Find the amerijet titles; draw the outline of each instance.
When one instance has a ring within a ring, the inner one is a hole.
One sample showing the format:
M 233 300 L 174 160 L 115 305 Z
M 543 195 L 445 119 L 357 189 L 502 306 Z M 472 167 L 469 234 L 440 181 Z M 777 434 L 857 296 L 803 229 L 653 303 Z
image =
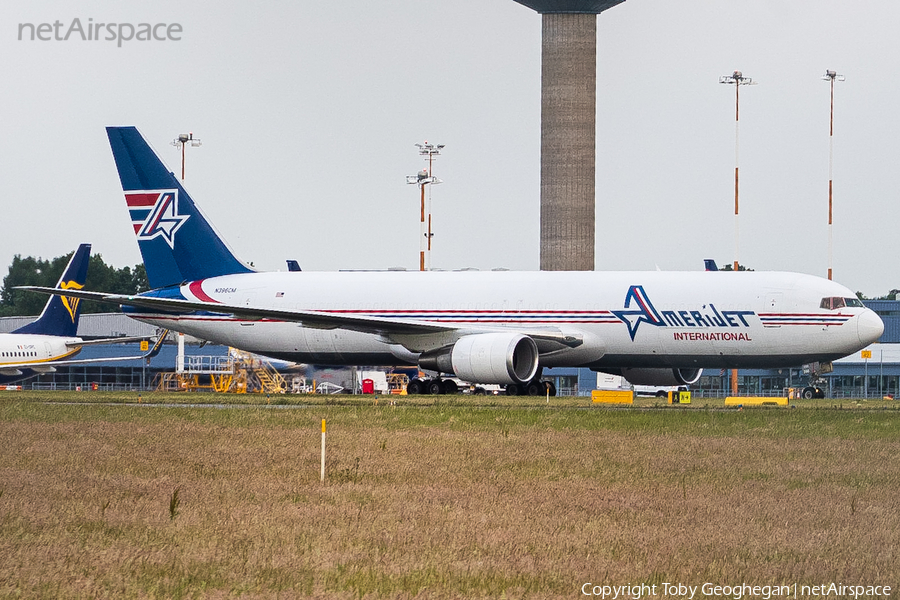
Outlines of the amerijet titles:
M 632 286 L 628 289 L 623 308 L 630 309 L 634 303 L 635 309 L 611 311 L 627 326 L 631 339 L 634 340 L 641 323 L 647 323 L 652 326 L 661 327 L 750 328 L 748 317 L 757 315 L 753 310 L 726 310 L 720 311 L 711 303 L 703 306 L 698 310 L 668 310 L 658 311 L 653 305 L 642 286 Z M 735 333 L 731 332 L 684 332 L 677 332 L 673 334 L 676 340 L 693 341 L 752 341 L 746 332 Z

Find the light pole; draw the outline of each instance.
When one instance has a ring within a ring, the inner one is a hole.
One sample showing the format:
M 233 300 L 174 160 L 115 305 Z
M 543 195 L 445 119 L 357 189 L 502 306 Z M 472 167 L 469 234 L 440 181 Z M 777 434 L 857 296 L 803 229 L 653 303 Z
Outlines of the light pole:
M 182 170 L 181 179 L 184 180 L 185 176 L 185 147 L 189 144 L 193 147 L 198 147 L 202 144 L 199 138 L 194 138 L 192 132 L 185 134 L 180 134 L 170 143 L 177 148 L 181 147 L 182 161 Z
M 833 163 L 833 124 L 834 102 L 834 81 L 844 81 L 846 77 L 828 69 L 822 79 L 830 82 L 830 114 L 829 137 L 829 171 L 828 194 L 828 263 L 827 278 L 832 281 L 833 273 L 833 179 L 832 175 Z
M 417 184 L 420 188 L 421 205 L 420 210 L 420 250 L 419 271 L 431 270 L 431 238 L 433 237 L 432 228 L 431 203 L 431 190 L 429 186 L 426 203 L 426 187 L 430 184 L 439 184 L 443 181 L 434 177 L 432 173 L 434 158 L 440 155 L 440 150 L 446 146 L 442 144 L 431 144 L 426 141 L 422 144 L 415 144 L 419 149 L 419 154 L 427 157 L 428 169 L 423 169 L 413 176 L 407 176 L 407 184 Z
M 185 180 L 185 147 L 189 144 L 193 147 L 198 147 L 202 144 L 199 138 L 194 138 L 192 132 L 185 134 L 180 134 L 170 143 L 174 146 L 181 149 L 182 159 L 182 167 L 181 180 Z M 180 373 L 184 373 L 184 334 L 179 331 L 177 340 L 178 342 L 178 351 L 176 363 L 176 372 Z
M 735 165 L 734 206 L 735 242 L 734 260 L 733 269 L 737 272 L 739 263 L 739 90 L 741 85 L 756 85 L 751 78 L 743 76 L 742 71 L 734 71 L 732 75 L 724 76 L 720 77 L 719 82 L 723 84 L 735 85 Z
M 736 273 L 739 268 L 739 90 L 742 85 L 755 85 L 751 78 L 743 76 L 742 72 L 735 70 L 732 75 L 723 76 L 719 78 L 719 83 L 734 85 L 735 89 L 735 158 L 734 181 L 734 259 L 733 268 Z M 738 394 L 738 369 L 731 369 L 731 388 L 733 396 Z

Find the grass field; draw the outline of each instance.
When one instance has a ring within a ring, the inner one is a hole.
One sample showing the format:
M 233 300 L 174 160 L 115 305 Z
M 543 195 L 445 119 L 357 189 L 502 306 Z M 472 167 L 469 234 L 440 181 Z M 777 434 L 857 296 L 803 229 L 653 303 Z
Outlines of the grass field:
M 669 408 L 649 399 L 636 409 L 594 408 L 587 399 L 472 398 L 423 397 L 391 406 L 356 397 L 270 398 L 269 402 L 302 402 L 306 406 L 266 405 L 265 396 L 227 397 L 245 405 L 221 407 L 223 396 L 145 394 L 136 406 L 137 394 L 0 393 L 0 598 L 181 598 L 204 597 L 434 598 L 582 598 L 582 584 L 821 584 L 900 585 L 900 412 L 889 403 L 809 402 L 790 408 L 719 410 L 722 401 Z M 327 478 L 319 482 L 321 419 L 328 422 Z

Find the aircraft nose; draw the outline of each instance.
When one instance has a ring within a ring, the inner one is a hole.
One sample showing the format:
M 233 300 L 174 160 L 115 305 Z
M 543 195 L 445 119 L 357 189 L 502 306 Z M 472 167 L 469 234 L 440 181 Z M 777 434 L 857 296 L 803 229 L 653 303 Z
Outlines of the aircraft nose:
M 884 329 L 884 324 L 878 315 L 870 309 L 866 309 L 865 311 L 858 315 L 857 320 L 858 336 L 861 344 L 868 345 L 877 341 L 883 333 Z

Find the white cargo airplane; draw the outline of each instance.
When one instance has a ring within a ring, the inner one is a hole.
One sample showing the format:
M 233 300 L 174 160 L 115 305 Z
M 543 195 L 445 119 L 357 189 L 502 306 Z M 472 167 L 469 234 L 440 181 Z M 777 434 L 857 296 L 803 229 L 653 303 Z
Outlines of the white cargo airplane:
M 158 339 L 158 343 L 146 354 L 139 356 L 127 356 L 71 360 L 86 345 L 121 343 L 143 340 L 147 337 L 114 338 L 86 341 L 76 336 L 80 313 L 80 300 L 69 293 L 84 288 L 88 268 L 91 248 L 91 244 L 81 244 L 72 256 L 55 288 L 59 294 L 49 299 L 40 316 L 34 321 L 10 333 L 0 334 L 0 385 L 15 382 L 40 374 L 55 372 L 57 366 L 69 366 L 103 362 L 132 360 L 151 357 L 158 353 L 162 336 Z
M 704 368 L 749 368 L 788 367 L 846 356 L 877 340 L 883 332 L 883 322 L 845 287 L 815 276 L 780 272 L 308 272 L 256 272 L 237 259 L 208 223 L 182 186 L 133 127 L 112 127 L 108 135 L 152 291 L 133 296 L 79 291 L 77 297 L 116 303 L 136 319 L 249 351 L 285 360 L 327 365 L 410 365 L 480 383 L 506 384 L 508 393 L 544 393 L 540 377 L 542 367 L 583 367 L 623 376 L 634 384 L 673 385 L 694 383 Z M 410 391 L 442 391 L 441 380 L 411 381 Z

